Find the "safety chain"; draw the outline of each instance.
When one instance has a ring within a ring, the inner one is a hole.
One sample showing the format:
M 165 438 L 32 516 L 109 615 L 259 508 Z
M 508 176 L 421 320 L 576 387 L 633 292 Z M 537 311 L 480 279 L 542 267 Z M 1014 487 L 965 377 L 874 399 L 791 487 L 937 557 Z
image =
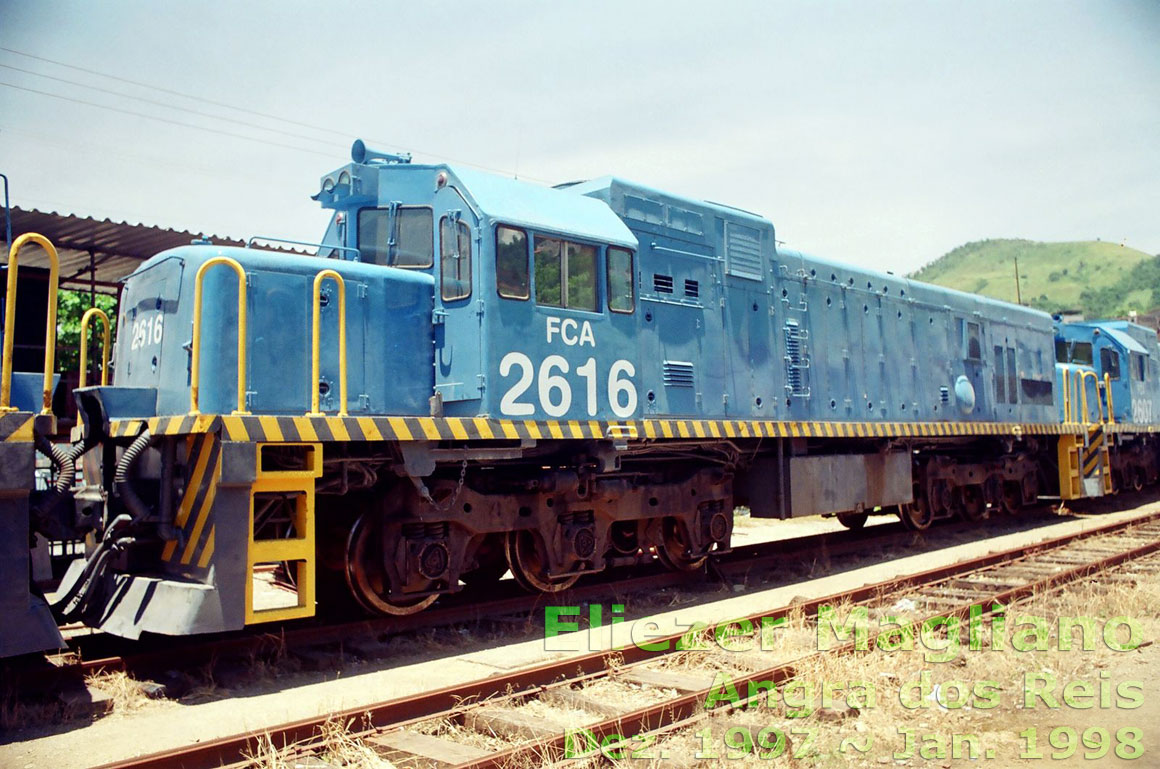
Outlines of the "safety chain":
M 446 504 L 441 505 L 435 501 L 424 485 L 423 495 L 436 512 L 448 512 L 457 501 L 465 484 L 465 480 L 468 463 L 466 457 L 462 462 L 461 469 L 455 491 Z

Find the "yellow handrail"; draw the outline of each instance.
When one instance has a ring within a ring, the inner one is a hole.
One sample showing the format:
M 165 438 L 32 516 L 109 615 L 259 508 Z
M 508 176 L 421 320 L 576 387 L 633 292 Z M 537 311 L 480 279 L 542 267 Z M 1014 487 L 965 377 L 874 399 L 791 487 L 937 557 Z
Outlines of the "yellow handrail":
M 316 274 L 313 284 L 312 353 L 311 410 L 307 416 L 321 416 L 318 384 L 320 380 L 320 330 L 321 284 L 325 279 L 330 278 L 334 280 L 338 288 L 339 359 L 340 371 L 340 405 L 339 416 L 347 416 L 347 364 L 345 306 L 345 281 L 339 273 L 331 269 L 323 269 Z
M 37 233 L 26 233 L 16 238 L 9 251 L 2 363 L 0 367 L 0 413 L 18 410 L 10 406 L 17 286 L 18 256 L 21 249 L 26 243 L 36 243 L 44 249 L 48 256 L 50 264 L 48 307 L 46 328 L 42 404 L 41 414 L 51 414 L 52 378 L 55 360 L 57 300 L 59 277 L 59 261 L 56 249 L 48 239 Z
M 1115 424 L 1113 401 L 1110 373 L 1105 372 L 1104 377 L 1104 383 L 1108 415 L 1107 416 L 1107 420 L 1109 424 Z
M 1083 419 L 1089 424 L 1091 424 L 1086 388 L 1086 379 L 1090 376 L 1095 382 L 1095 389 L 1097 398 L 1097 421 L 1105 421 L 1099 396 L 1099 377 L 1094 371 L 1086 370 L 1081 370 L 1079 379 L 1083 408 Z
M 206 261 L 198 268 L 195 278 L 194 312 L 191 363 L 190 415 L 200 415 L 199 401 L 200 344 L 203 278 L 208 269 L 219 264 L 227 265 L 236 273 L 238 281 L 237 373 L 237 408 L 233 411 L 233 415 L 247 415 L 245 408 L 246 356 L 247 320 L 246 315 L 246 282 L 244 269 L 237 261 L 229 257 L 217 256 Z
M 78 388 L 82 388 L 86 386 L 88 370 L 88 327 L 91 319 L 95 317 L 100 319 L 103 325 L 102 350 L 101 385 L 108 386 L 109 351 L 111 330 L 109 317 L 102 309 L 94 307 L 87 310 L 82 317 L 80 331 L 80 367 Z
M 1072 422 L 1072 407 L 1071 388 L 1070 367 L 1064 366 L 1062 370 L 1063 391 L 1064 423 L 1068 424 Z

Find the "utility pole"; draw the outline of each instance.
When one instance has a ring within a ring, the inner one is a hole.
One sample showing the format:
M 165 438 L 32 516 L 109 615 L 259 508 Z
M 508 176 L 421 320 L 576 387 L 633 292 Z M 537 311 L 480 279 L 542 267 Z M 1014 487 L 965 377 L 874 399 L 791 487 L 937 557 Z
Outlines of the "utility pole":
M 1014 257 L 1015 279 L 1016 284 L 1017 302 L 1020 306 L 1022 304 L 1020 282 L 1017 257 Z

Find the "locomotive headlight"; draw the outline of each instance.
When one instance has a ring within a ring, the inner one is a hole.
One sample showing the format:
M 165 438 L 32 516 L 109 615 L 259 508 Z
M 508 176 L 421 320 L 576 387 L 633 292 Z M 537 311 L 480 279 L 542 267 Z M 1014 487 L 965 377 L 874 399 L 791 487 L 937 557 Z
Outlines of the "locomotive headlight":
M 447 185 L 448 181 L 448 174 L 444 171 L 440 171 L 436 177 L 436 190 L 441 189 Z

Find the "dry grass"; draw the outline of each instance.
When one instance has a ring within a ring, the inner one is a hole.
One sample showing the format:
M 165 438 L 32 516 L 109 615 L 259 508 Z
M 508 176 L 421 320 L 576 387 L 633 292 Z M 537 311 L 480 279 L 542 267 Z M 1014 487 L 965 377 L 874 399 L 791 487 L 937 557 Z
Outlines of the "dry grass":
M 85 681 L 87 686 L 110 696 L 112 700 L 114 713 L 123 714 L 138 710 L 150 702 L 149 698 L 141 690 L 138 682 L 122 671 L 113 671 L 93 674 L 87 677 Z
M 320 754 L 321 759 L 333 765 L 355 769 L 393 769 L 393 764 L 380 756 L 360 739 L 351 735 L 350 729 L 354 722 L 349 721 L 345 723 L 331 720 L 322 726 L 324 748 Z
M 1112 617 L 1130 617 L 1142 624 L 1145 640 L 1160 635 L 1160 578 L 1150 577 L 1137 583 L 1110 581 L 1102 576 L 1033 597 L 1007 609 L 1007 649 L 994 651 L 990 621 L 982 622 L 982 650 L 970 650 L 966 622 L 960 628 L 960 653 L 945 662 L 929 660 L 921 643 L 914 650 L 872 651 L 841 655 L 817 655 L 817 631 L 813 618 L 795 612 L 783 626 L 768 630 L 763 641 L 767 651 L 722 652 L 712 640 L 707 650 L 683 654 L 683 667 L 718 667 L 720 654 L 732 655 L 734 667 L 753 671 L 786 660 L 798 660 L 794 687 L 780 686 L 769 699 L 763 694 L 746 709 L 718 709 L 703 722 L 662 739 L 633 758 L 617 762 L 619 766 L 639 768 L 726 764 L 739 767 L 873 767 L 905 763 L 880 760 L 902 746 L 899 725 L 934 732 L 978 735 L 982 745 L 996 749 L 999 756 L 1018 756 L 1022 746 L 1012 725 L 1025 726 L 1033 714 L 1023 712 L 1024 675 L 1045 673 L 1055 676 L 1057 696 L 1065 682 L 1081 680 L 1095 682 L 1100 672 L 1114 666 L 1125 655 L 1106 646 L 1097 630 Z M 1009 642 L 1021 614 L 1045 618 L 1049 629 L 1046 650 L 1015 651 Z M 1073 650 L 1059 649 L 1059 617 L 1094 617 L 1097 629 L 1095 650 L 1081 650 L 1077 630 Z M 790 738 L 786 754 L 771 759 L 756 755 L 751 740 L 767 726 L 780 729 Z M 917 598 L 915 610 L 898 610 L 896 600 L 870 611 L 872 628 L 880 616 L 890 614 L 913 620 L 926 613 Z M 994 682 L 998 690 L 998 706 L 987 709 L 971 689 L 980 682 Z M 793 758 L 806 737 L 791 732 L 812 729 L 816 739 L 812 756 Z M 954 680 L 966 683 L 966 704 L 956 708 Z M 851 738 L 857 746 L 869 741 L 871 747 L 864 756 L 850 745 L 840 753 L 841 741 Z M 907 765 L 960 766 L 959 761 L 932 762 L 916 758 Z M 904 688 L 915 697 L 904 706 L 899 695 Z M 846 617 L 851 606 L 837 607 L 837 617 Z M 872 688 L 874 698 L 867 703 L 865 693 Z M 924 678 L 931 682 L 927 690 L 920 688 Z M 802 717 L 786 718 L 792 710 Z
M 586 696 L 614 707 L 623 712 L 629 712 L 665 699 L 665 695 L 654 688 L 642 686 L 634 683 L 618 681 L 611 679 L 596 679 L 582 688 L 580 692 Z
M 423 722 L 409 728 L 417 732 L 447 739 L 462 744 L 468 745 L 490 751 L 499 751 L 510 747 L 511 743 L 498 737 L 468 729 L 456 721 L 446 718 Z
M 320 727 L 320 740 L 313 753 L 318 759 L 330 766 L 354 769 L 393 769 L 394 765 L 379 754 L 351 731 L 356 725 L 354 719 L 347 721 L 329 720 Z M 255 748 L 244 753 L 244 757 L 254 769 L 293 769 L 301 757 L 299 751 L 278 749 L 268 734 L 263 734 Z

